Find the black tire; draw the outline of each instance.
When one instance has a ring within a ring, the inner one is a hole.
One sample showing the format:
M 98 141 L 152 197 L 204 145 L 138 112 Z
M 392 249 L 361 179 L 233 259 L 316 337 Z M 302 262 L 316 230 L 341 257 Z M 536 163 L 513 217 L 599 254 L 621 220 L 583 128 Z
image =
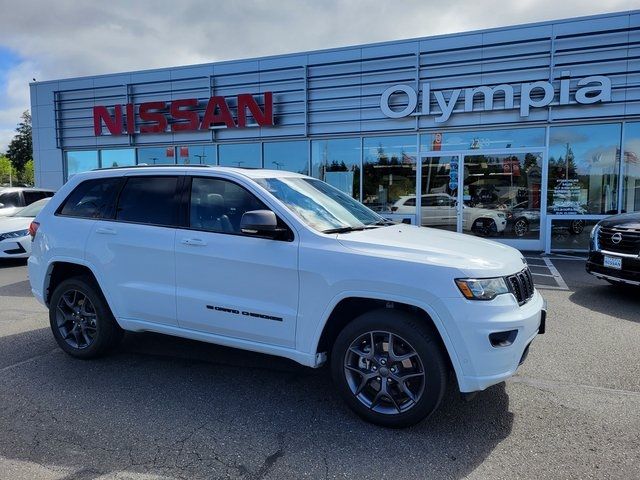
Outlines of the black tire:
M 123 331 L 116 322 L 106 301 L 94 279 L 87 276 L 77 276 L 63 281 L 54 289 L 49 305 L 50 325 L 55 339 L 62 350 L 75 357 L 85 359 L 96 358 L 103 355 L 118 344 L 123 335 Z
M 492 236 L 497 234 L 497 226 L 494 220 L 490 218 L 479 218 L 474 221 L 472 228 L 472 232 L 479 236 L 486 237 Z
M 513 232 L 516 237 L 524 237 L 529 231 L 529 223 L 527 219 L 522 216 L 514 221 L 513 228 Z
M 447 376 L 447 363 L 436 332 L 428 321 L 403 311 L 388 309 L 380 309 L 363 314 L 345 326 L 334 342 L 331 355 L 331 368 L 333 380 L 339 393 L 354 412 L 367 421 L 384 427 L 401 428 L 413 425 L 423 420 L 437 409 L 446 390 Z M 370 360 L 371 368 L 362 374 L 355 372 L 350 364 L 353 358 L 367 362 L 350 348 L 356 342 L 374 332 L 374 353 L 378 344 L 384 350 L 384 335 L 393 334 L 395 347 L 390 355 L 387 349 L 386 363 L 381 363 L 385 358 L 384 352 L 377 361 Z M 418 378 L 418 383 L 408 385 L 413 379 L 402 382 L 403 389 L 395 378 L 401 378 L 408 361 L 413 364 L 410 368 L 417 372 L 422 368 L 424 375 L 419 378 L 417 373 L 406 375 Z M 387 382 L 383 392 L 397 392 L 396 399 L 382 396 L 380 401 L 373 403 L 381 392 L 385 378 Z M 391 358 L 399 358 L 398 352 L 413 352 L 411 359 L 395 364 Z M 367 377 L 371 377 L 366 386 L 357 394 L 358 389 Z M 413 390 L 411 398 L 403 393 L 408 388 Z M 374 400 L 369 405 L 365 404 L 372 395 Z M 376 364 L 379 368 L 377 371 L 380 377 L 375 377 Z M 394 377 L 389 371 L 400 372 Z M 384 373 L 382 365 L 387 365 L 387 369 Z M 353 384 L 357 378 L 358 388 Z
M 584 230 L 585 226 L 585 221 L 583 220 L 572 220 L 570 224 L 569 231 L 572 235 L 577 235 L 581 234 Z

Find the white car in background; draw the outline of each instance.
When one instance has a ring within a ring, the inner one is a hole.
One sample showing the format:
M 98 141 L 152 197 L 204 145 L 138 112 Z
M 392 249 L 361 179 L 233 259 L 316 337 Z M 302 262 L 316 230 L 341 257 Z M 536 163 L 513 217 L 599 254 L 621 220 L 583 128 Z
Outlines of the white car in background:
M 0 258 L 28 258 L 31 252 L 31 239 L 29 231 L 29 226 L 35 217 L 51 198 L 47 197 L 37 201 L 19 210 L 14 214 L 0 218 Z
M 456 226 L 457 202 L 455 198 L 445 193 L 440 194 L 428 194 L 422 195 L 421 216 L 421 225 L 429 227 Z M 463 231 L 469 231 L 484 236 L 504 232 L 507 222 L 505 213 L 500 211 L 471 207 L 463 205 Z M 414 215 L 416 204 L 416 195 L 401 196 L 391 209 L 393 213 Z
M 0 217 L 12 215 L 24 207 L 44 198 L 49 198 L 56 194 L 54 190 L 26 187 L 2 187 L 0 190 Z

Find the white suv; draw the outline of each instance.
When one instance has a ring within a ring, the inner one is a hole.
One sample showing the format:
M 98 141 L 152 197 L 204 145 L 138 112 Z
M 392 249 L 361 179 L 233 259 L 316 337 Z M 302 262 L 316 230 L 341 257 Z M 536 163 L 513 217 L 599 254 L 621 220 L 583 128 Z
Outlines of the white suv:
M 431 227 L 446 226 L 455 226 L 457 219 L 457 199 L 447 194 L 423 194 L 421 200 L 421 219 L 422 225 Z M 498 211 L 482 208 L 470 207 L 463 204 L 463 230 L 472 232 L 482 236 L 487 236 L 503 232 L 507 222 L 505 213 Z M 391 209 L 393 213 L 406 214 L 414 214 L 416 209 L 416 195 L 401 196 Z
M 33 294 L 49 308 L 51 329 L 60 347 L 73 356 L 92 359 L 115 345 L 124 331 L 151 331 L 286 357 L 309 367 L 319 367 L 328 359 L 337 389 L 352 409 L 370 422 L 396 427 L 414 424 L 435 410 L 442 398 L 450 369 L 454 372 L 460 392 L 480 391 L 513 375 L 536 335 L 544 331 L 545 310 L 522 255 L 513 248 L 465 235 L 401 224 L 396 226 L 328 184 L 299 174 L 276 171 L 187 166 L 109 169 L 75 175 L 44 208 L 30 227 L 34 240 L 28 269 Z

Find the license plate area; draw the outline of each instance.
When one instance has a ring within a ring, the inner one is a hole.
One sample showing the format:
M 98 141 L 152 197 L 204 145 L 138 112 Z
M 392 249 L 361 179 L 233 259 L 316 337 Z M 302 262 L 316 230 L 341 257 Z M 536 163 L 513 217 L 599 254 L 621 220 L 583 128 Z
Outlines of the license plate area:
M 622 266 L 622 258 L 618 257 L 614 257 L 606 255 L 604 255 L 603 266 L 609 268 L 615 269 L 617 270 L 621 270 Z

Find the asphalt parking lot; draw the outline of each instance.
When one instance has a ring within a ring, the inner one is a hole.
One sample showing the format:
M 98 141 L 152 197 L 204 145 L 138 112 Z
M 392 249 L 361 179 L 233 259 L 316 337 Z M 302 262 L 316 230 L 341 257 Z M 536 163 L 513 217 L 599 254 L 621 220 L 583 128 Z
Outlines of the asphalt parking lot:
M 536 277 L 550 308 L 546 334 L 535 340 L 527 361 L 512 380 L 482 392 L 468 403 L 451 391 L 436 414 L 420 425 L 406 430 L 389 430 L 369 425 L 356 418 L 334 394 L 326 369 L 313 370 L 276 358 L 150 334 L 127 335 L 121 347 L 111 356 L 95 361 L 74 360 L 58 350 L 48 329 L 46 312 L 30 295 L 24 262 L 0 264 L 0 479 L 69 479 L 244 478 L 248 479 L 317 478 L 441 478 L 502 479 L 525 478 L 596 478 L 631 479 L 640 477 L 640 296 L 637 291 L 615 289 L 585 273 L 581 258 L 550 257 L 550 262 L 566 287 L 544 275 L 556 275 L 545 261 L 530 255 L 530 265 L 539 264 Z

